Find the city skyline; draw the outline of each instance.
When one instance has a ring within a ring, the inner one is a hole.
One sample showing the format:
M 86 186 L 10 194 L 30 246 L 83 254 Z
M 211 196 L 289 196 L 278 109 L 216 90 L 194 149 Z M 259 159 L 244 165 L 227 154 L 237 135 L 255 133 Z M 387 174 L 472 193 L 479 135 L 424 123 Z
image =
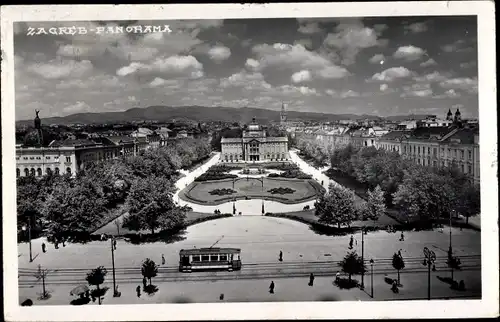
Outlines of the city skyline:
M 449 108 L 459 108 L 464 118 L 478 118 L 477 71 L 477 26 L 475 17 L 416 17 L 317 19 L 273 19 L 154 21 L 118 22 L 122 24 L 170 26 L 171 32 L 143 34 L 115 34 L 59 36 L 49 35 L 26 36 L 27 27 L 49 27 L 47 23 L 15 23 L 16 120 L 31 119 L 34 109 L 41 109 L 46 116 L 63 116 L 84 112 L 112 112 L 153 105 L 180 106 L 198 105 L 203 106 L 251 107 L 279 110 L 283 101 L 288 103 L 288 110 L 338 114 L 367 114 L 385 116 L 411 114 L 435 114 L 442 117 Z M 57 22 L 58 26 L 78 25 L 93 29 L 97 24 L 90 22 Z M 116 26 L 116 22 L 104 22 L 102 26 Z

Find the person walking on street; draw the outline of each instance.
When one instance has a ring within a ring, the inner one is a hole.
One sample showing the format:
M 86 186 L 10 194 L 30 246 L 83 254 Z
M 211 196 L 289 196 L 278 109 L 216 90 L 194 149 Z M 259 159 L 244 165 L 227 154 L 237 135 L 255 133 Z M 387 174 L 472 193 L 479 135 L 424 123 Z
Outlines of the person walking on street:
M 45 253 L 46 253 L 46 247 L 45 243 L 42 243 L 41 248 L 42 246 L 42 252 Z
M 59 243 L 57 239 L 55 239 L 55 245 L 54 243 L 55 249 L 57 249 L 59 248 Z
M 314 277 L 313 273 L 311 273 L 309 279 L 309 284 L 307 285 L 312 286 L 313 286 L 314 281 Z
M 139 284 L 136 288 L 137 297 L 140 298 L 141 294 L 141 289 Z
M 163 253 L 162 255 L 162 265 L 165 265 L 166 261 Z
M 404 234 L 402 230 L 401 233 L 400 241 L 404 241 Z
M 274 282 L 272 281 L 269 287 L 269 292 L 272 294 L 274 294 L 274 290 L 275 286 Z
M 115 237 L 113 240 L 113 245 L 115 251 L 117 248 L 117 242 Z
M 282 262 L 283 260 L 283 255 L 282 251 L 280 251 L 279 256 L 279 261 Z
M 353 248 L 353 244 L 354 240 L 352 235 L 351 235 L 349 243 L 349 249 L 352 249 Z

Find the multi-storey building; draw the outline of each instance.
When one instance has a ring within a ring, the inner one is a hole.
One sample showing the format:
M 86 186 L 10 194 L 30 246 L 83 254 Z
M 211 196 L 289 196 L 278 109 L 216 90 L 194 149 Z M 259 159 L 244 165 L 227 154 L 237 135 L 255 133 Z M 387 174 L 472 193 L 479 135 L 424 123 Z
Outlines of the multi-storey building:
M 288 137 L 275 137 L 267 136 L 267 132 L 254 119 L 252 121 L 248 126 L 246 130 L 244 130 L 241 138 L 221 138 L 221 160 L 227 162 L 250 161 L 274 161 L 289 160 L 288 144 Z
M 145 150 L 149 146 L 147 138 L 143 137 L 116 136 L 102 137 L 98 137 L 90 139 L 77 139 L 55 140 L 48 142 L 48 135 L 42 130 L 41 121 L 37 114 L 35 121 L 35 127 L 26 134 L 23 141 L 16 145 L 16 173 L 17 177 L 26 176 L 41 176 L 51 174 L 68 174 L 73 176 L 89 162 L 99 162 L 120 157 L 134 156 Z

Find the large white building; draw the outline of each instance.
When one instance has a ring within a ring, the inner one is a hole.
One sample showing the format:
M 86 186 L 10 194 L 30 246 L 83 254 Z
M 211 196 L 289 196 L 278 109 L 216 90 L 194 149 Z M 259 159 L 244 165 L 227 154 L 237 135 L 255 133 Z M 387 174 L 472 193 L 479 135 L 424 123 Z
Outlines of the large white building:
M 283 161 L 289 159 L 288 142 L 288 137 L 275 137 L 267 136 L 266 130 L 261 127 L 254 119 L 252 121 L 248 126 L 246 130 L 244 130 L 241 138 L 221 138 L 221 161 L 226 162 L 231 162 L 248 161 L 252 162 L 257 161 Z

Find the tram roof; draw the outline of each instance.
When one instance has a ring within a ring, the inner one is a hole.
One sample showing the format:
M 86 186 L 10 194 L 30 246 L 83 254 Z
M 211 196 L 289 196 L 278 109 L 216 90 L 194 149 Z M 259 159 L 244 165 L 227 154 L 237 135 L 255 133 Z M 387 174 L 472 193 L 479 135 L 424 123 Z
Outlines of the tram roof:
M 231 253 L 238 253 L 242 250 L 238 248 L 196 248 L 192 249 L 181 249 L 180 251 L 180 255 L 206 254 L 210 254 Z

